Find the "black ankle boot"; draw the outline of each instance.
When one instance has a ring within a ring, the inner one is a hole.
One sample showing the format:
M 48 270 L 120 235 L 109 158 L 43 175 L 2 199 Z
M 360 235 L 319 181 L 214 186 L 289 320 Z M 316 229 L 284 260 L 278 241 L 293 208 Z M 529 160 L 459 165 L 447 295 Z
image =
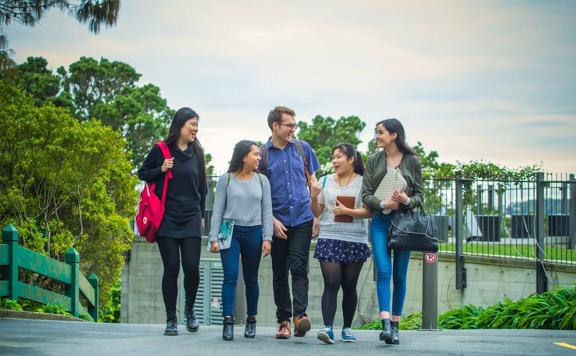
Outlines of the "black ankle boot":
M 397 321 L 392 321 L 391 323 L 392 339 L 392 343 L 395 344 L 399 344 L 399 322 Z
M 167 323 L 164 335 L 171 336 L 177 336 L 178 334 L 178 325 L 177 321 L 176 314 L 175 312 L 168 312 L 167 315 Z
M 392 337 L 391 324 L 390 319 L 382 319 L 381 322 L 382 326 L 382 330 L 379 336 L 380 341 L 384 341 L 388 344 L 392 344 Z
M 232 341 L 234 337 L 233 331 L 234 321 L 232 317 L 230 316 L 226 316 L 224 317 L 223 326 L 222 338 L 227 341 Z
M 253 338 L 255 337 L 256 329 L 256 320 L 255 316 L 248 316 L 246 320 L 246 323 L 244 336 L 247 338 Z
M 188 332 L 194 333 L 198 331 L 199 327 L 199 322 L 196 317 L 194 309 L 187 304 L 185 308 L 186 324 L 186 328 Z

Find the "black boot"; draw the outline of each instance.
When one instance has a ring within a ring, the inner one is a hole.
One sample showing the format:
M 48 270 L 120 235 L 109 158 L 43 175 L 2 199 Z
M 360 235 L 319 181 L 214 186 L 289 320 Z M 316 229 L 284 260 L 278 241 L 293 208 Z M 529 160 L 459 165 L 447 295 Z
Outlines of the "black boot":
M 185 308 L 186 324 L 186 328 L 188 332 L 194 333 L 198 331 L 199 327 L 199 322 L 196 317 L 194 309 L 187 303 Z
M 173 312 L 168 312 L 167 315 L 167 323 L 164 335 L 171 336 L 177 336 L 178 334 L 178 325 L 176 316 L 176 312 L 175 311 Z
M 391 323 L 392 339 L 392 343 L 395 344 L 399 344 L 399 322 L 397 321 L 392 321 Z
M 232 317 L 230 316 L 226 316 L 224 317 L 223 326 L 222 338 L 227 341 L 232 341 L 234 337 L 233 332 L 234 321 Z
M 384 341 L 388 344 L 392 344 L 392 337 L 391 324 L 390 319 L 382 319 L 381 322 L 382 326 L 382 330 L 379 336 L 380 341 Z
M 246 320 L 246 323 L 244 336 L 247 338 L 253 338 L 255 337 L 256 329 L 256 320 L 255 316 L 248 316 Z

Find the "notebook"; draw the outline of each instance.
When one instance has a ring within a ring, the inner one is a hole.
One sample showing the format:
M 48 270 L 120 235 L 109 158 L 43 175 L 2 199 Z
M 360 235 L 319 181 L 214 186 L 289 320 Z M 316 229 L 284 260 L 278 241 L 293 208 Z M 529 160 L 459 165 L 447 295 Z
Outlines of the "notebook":
M 391 168 L 389 166 L 387 172 L 374 193 L 374 196 L 382 201 L 388 200 L 392 195 L 395 190 L 402 191 L 406 191 L 407 183 L 401 172 L 399 168 Z M 389 214 L 391 211 L 391 209 L 383 209 L 384 214 Z
M 337 196 L 336 199 L 342 204 L 348 208 L 354 209 L 355 207 L 355 197 L 353 196 Z M 335 215 L 334 217 L 334 221 L 337 222 L 344 222 L 349 223 L 353 222 L 353 217 L 348 215 Z

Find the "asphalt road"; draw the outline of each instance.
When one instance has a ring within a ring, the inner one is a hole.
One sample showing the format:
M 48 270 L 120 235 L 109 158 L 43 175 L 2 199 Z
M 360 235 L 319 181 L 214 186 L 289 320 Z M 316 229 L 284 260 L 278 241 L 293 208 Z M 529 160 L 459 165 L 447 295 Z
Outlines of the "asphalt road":
M 202 326 L 198 334 L 189 334 L 182 325 L 178 337 L 163 336 L 163 325 L 111 324 L 81 322 L 9 319 L 0 319 L 0 355 L 57 355 L 61 356 L 118 355 L 234 355 L 273 355 L 278 356 L 325 355 L 419 355 L 488 355 L 492 356 L 511 355 L 576 355 L 576 331 L 526 330 L 401 331 L 401 345 L 388 345 L 379 341 L 377 331 L 354 331 L 359 341 L 353 345 L 338 342 L 333 345 L 326 345 L 317 340 L 314 331 L 303 338 L 291 338 L 287 340 L 275 340 L 273 328 L 258 328 L 256 339 L 244 339 L 242 327 L 235 327 L 236 339 L 228 343 L 221 339 L 221 326 Z

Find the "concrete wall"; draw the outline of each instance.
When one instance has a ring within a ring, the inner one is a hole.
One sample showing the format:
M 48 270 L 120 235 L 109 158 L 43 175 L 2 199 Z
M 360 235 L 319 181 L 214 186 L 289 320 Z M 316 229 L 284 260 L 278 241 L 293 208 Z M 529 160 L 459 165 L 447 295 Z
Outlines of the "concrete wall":
M 535 268 L 533 262 L 466 257 L 465 264 L 467 271 L 467 288 L 462 292 L 455 289 L 455 265 L 453 255 L 440 255 L 438 269 L 439 313 L 468 304 L 483 306 L 491 305 L 507 298 L 514 300 L 527 296 L 535 292 Z M 131 252 L 122 272 L 122 298 L 121 321 L 131 323 L 164 323 L 165 317 L 161 289 L 162 264 L 157 246 L 138 239 L 134 242 Z M 359 299 L 354 325 L 359 325 L 378 318 L 378 307 L 375 285 L 373 278 L 373 260 L 369 259 L 362 270 L 357 288 Z M 275 326 L 275 305 L 273 299 L 271 261 L 269 256 L 262 260 L 259 274 L 260 292 L 258 323 L 262 326 Z M 407 294 L 404 311 L 405 315 L 421 311 L 422 299 L 422 255 L 414 252 L 409 266 Z M 319 327 L 322 321 L 320 301 L 323 289 L 323 281 L 318 261 L 312 258 L 311 252 L 309 277 L 310 283 L 308 312 L 315 327 Z M 566 286 L 576 283 L 576 266 L 549 266 L 547 270 L 550 279 L 549 288 L 559 285 Z M 202 258 L 218 261 L 219 257 L 203 250 Z M 341 325 L 342 319 L 339 299 L 335 325 Z

